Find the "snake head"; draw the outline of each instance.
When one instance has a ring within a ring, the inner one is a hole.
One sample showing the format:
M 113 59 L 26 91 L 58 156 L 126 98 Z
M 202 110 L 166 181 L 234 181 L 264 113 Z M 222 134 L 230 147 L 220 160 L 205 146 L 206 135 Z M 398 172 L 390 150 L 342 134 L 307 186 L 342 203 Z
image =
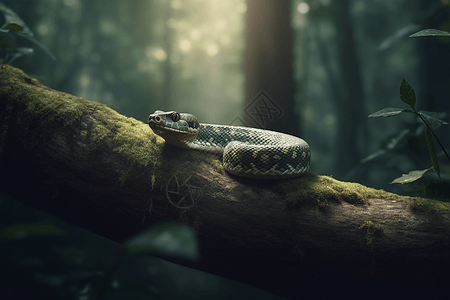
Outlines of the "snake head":
M 167 143 L 181 147 L 187 148 L 189 143 L 190 143 L 194 140 L 198 133 L 199 122 L 196 117 L 190 114 L 183 113 L 179 113 L 175 111 L 164 112 L 157 109 L 154 113 L 149 115 L 148 120 L 149 127 L 154 131 L 154 133 L 164 138 Z
M 158 124 L 168 124 L 169 120 L 169 118 L 173 122 L 178 122 L 180 119 L 180 115 L 178 112 L 172 111 L 166 112 L 158 110 L 157 109 L 154 113 L 149 115 L 148 120 L 149 126 L 151 123 Z

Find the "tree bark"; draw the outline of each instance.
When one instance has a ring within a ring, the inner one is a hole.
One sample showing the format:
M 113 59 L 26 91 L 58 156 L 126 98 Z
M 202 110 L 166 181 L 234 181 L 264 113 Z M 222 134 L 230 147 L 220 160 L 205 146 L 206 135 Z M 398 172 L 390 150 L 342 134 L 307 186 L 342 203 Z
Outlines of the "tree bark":
M 176 261 L 182 264 L 253 285 L 290 298 L 311 297 L 324 294 L 329 280 L 352 286 L 341 279 L 358 277 L 370 280 L 380 279 L 388 281 L 409 280 L 419 277 L 422 284 L 431 278 L 438 287 L 426 294 L 448 293 L 450 254 L 450 203 L 400 196 L 352 183 L 340 182 L 329 177 L 310 174 L 291 180 L 258 180 L 238 178 L 224 172 L 215 159 L 200 152 L 166 146 L 161 138 L 155 136 L 147 124 L 121 115 L 102 104 L 49 89 L 19 70 L 9 66 L 0 68 L 0 98 L 1 150 L 0 189 L 28 204 L 53 213 L 81 227 L 119 242 L 158 222 L 171 220 L 185 223 L 193 227 L 198 234 L 201 256 L 197 262 Z M 345 292 L 342 287 L 326 296 L 336 297 Z M 356 291 L 353 297 L 365 296 L 366 291 Z
M 247 0 L 246 27 L 246 47 L 244 61 L 245 85 L 245 98 L 244 119 L 247 126 L 255 127 L 285 132 L 299 137 L 300 127 L 299 117 L 296 111 L 294 98 L 296 86 L 293 79 L 293 40 L 294 36 L 290 21 L 291 1 L 265 0 Z
M 365 140 L 367 135 L 366 116 L 366 112 L 364 108 L 364 96 L 362 75 L 360 69 L 360 61 L 357 50 L 357 45 L 354 34 L 354 28 L 349 11 L 349 5 L 347 0 L 334 0 L 332 6 L 332 11 L 333 19 L 337 34 L 338 63 L 340 72 L 338 80 L 342 93 L 337 95 L 336 110 L 338 111 L 337 118 L 337 137 L 335 141 L 336 156 L 335 165 L 336 176 L 343 176 L 353 168 L 365 154 L 364 146 L 368 144 Z

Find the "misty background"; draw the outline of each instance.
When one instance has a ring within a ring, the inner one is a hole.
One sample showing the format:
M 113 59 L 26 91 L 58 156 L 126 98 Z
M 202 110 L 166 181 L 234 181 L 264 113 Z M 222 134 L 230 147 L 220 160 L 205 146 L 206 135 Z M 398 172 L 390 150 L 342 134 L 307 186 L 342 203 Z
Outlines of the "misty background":
M 246 110 L 262 92 L 281 108 L 281 114 L 267 122 L 264 127 L 297 135 L 309 142 L 312 154 L 310 173 L 330 175 L 337 179 L 358 182 L 371 187 L 409 195 L 433 196 L 429 184 L 439 179 L 434 172 L 409 185 L 388 184 L 394 179 L 412 170 L 427 169 L 431 164 L 423 132 L 423 125 L 415 116 L 404 114 L 390 118 L 368 118 L 369 114 L 386 107 L 409 108 L 400 100 L 399 89 L 402 78 L 406 79 L 416 91 L 417 109 L 440 112 L 443 120 L 449 121 L 446 114 L 450 111 L 450 38 L 440 37 L 408 38 L 415 32 L 428 28 L 450 31 L 450 2 L 446 0 L 401 0 L 393 1 L 371 0 L 226 0 L 96 0 L 1 1 L 21 17 L 41 43 L 54 54 L 54 61 L 36 46 L 33 55 L 19 58 L 12 64 L 51 88 L 106 104 L 120 113 L 146 122 L 148 115 L 156 110 L 173 110 L 195 114 L 201 123 L 251 125 Z M 284 299 L 260 290 L 216 276 L 182 267 L 149 257 L 145 265 L 130 260 L 123 271 L 139 278 L 150 278 L 157 291 L 170 299 Z M 89 257 L 112 262 L 119 245 L 82 231 L 75 233 L 75 244 Z M 26 207 L 3 194 L 1 200 L 3 224 L 28 218 L 41 221 L 54 218 L 39 212 L 28 212 Z M 436 145 L 443 179 L 449 180 L 450 166 L 441 149 Z M 450 129 L 442 125 L 435 132 L 445 148 L 450 149 Z M 40 290 L 49 279 L 39 281 L 28 273 L 27 285 L 36 281 L 34 288 Z M 52 291 L 62 286 L 49 284 Z M 25 39 L 22 45 L 32 47 Z M 113 299 L 122 299 L 120 294 Z

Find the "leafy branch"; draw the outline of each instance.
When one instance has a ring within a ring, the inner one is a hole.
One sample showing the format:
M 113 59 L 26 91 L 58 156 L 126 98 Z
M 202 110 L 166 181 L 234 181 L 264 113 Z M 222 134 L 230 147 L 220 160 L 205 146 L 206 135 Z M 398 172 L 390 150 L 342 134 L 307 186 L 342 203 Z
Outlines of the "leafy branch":
M 400 88 L 400 97 L 403 102 L 409 105 L 412 109 L 405 109 L 389 107 L 371 114 L 369 117 L 390 117 L 404 112 L 416 114 L 425 124 L 425 136 L 432 163 L 430 168 L 423 170 L 415 170 L 405 174 L 401 177 L 395 179 L 390 183 L 410 183 L 420 178 L 429 171 L 434 169 L 440 178 L 440 171 L 439 164 L 434 144 L 434 138 L 436 140 L 450 162 L 450 157 L 441 143 L 433 131 L 442 125 L 447 124 L 448 123 L 437 118 L 436 112 L 418 111 L 415 109 L 416 97 L 414 90 L 407 81 L 403 78 Z
M 34 49 L 29 47 L 18 47 L 17 45 L 16 38 L 19 37 L 30 41 L 43 50 L 51 59 L 55 60 L 54 55 L 41 43 L 34 38 L 34 34 L 20 17 L 12 10 L 4 4 L 0 2 L 0 12 L 3 13 L 6 22 L 0 29 L 0 53 L 2 56 L 1 60 L 5 63 L 10 64 L 18 58 L 25 56 L 32 56 L 34 52 Z
M 435 138 L 450 163 L 450 158 L 447 152 L 433 131 L 440 126 L 447 123 L 437 118 L 437 114 L 433 112 L 420 111 L 416 111 L 415 107 L 416 99 L 415 93 L 413 89 L 405 79 L 403 79 L 400 88 L 400 96 L 402 101 L 409 105 L 413 109 L 386 108 L 372 114 L 368 117 L 390 117 L 404 112 L 416 114 L 425 124 L 425 136 L 432 163 L 430 168 L 423 170 L 415 170 L 403 175 L 403 176 L 392 181 L 391 183 L 410 183 L 420 178 L 429 171 L 434 169 L 440 178 L 440 170 L 437 156 L 434 145 L 434 140 Z M 435 29 L 425 29 L 408 36 L 411 37 L 450 37 L 450 33 L 448 32 Z

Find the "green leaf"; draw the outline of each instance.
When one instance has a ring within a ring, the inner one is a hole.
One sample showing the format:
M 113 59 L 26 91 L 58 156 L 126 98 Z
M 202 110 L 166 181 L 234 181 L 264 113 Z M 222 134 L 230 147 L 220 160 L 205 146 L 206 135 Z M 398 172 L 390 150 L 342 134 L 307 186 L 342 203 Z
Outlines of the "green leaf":
M 14 32 L 18 32 L 23 31 L 23 27 L 18 24 L 14 23 L 10 23 L 6 24 L 3 28 L 4 29 L 8 29 Z
M 21 239 L 32 236 L 62 236 L 66 235 L 66 232 L 58 227 L 50 224 L 32 223 L 15 223 L 3 228 L 0 232 L 0 237 L 7 239 Z
M 382 149 L 379 150 L 362 159 L 359 163 L 365 163 L 385 154 L 389 151 L 395 149 L 404 139 L 410 131 L 409 129 L 405 129 L 400 132 L 386 139 Z
M 415 110 L 414 105 L 415 107 L 416 99 L 415 92 L 408 82 L 403 78 L 400 88 L 400 97 L 402 101 L 411 106 L 412 109 Z
M 34 52 L 34 49 L 32 48 L 22 47 L 18 47 L 15 51 L 15 52 L 7 62 L 8 64 L 12 64 L 14 60 L 21 57 L 25 55 L 28 56 L 32 56 Z
M 418 114 L 422 116 L 428 123 L 432 130 L 434 130 L 441 126 L 442 125 L 444 125 L 448 124 L 448 123 L 437 118 L 440 117 L 445 117 L 446 113 L 440 113 L 424 111 L 419 111 Z
M 377 48 L 377 50 L 382 51 L 383 51 L 391 47 L 396 43 L 401 40 L 411 32 L 413 32 L 419 29 L 421 27 L 420 26 L 414 23 L 410 23 L 405 25 L 398 30 L 392 34 L 390 34 L 381 42 Z
M 440 177 L 440 171 L 439 164 L 437 156 L 434 145 L 434 141 L 433 136 L 431 129 L 428 125 L 425 125 L 425 135 L 427 144 L 431 159 L 434 170 L 436 171 L 439 177 Z
M 420 37 L 435 36 L 446 37 L 450 37 L 450 33 L 449 32 L 433 29 L 425 29 L 423 30 L 422 30 L 409 36 L 410 37 Z
M 23 54 L 21 55 L 32 56 L 34 52 L 34 49 L 33 48 L 25 47 L 18 47 L 16 50 L 17 52 Z
M 388 117 L 393 116 L 399 114 L 403 112 L 413 113 L 413 111 L 411 110 L 398 108 L 388 107 L 371 114 L 367 117 Z
M 404 174 L 400 177 L 393 180 L 390 184 L 397 183 L 405 184 L 406 183 L 410 183 L 417 180 L 421 178 L 424 174 L 433 169 L 433 167 L 430 167 L 430 168 L 423 170 L 416 170 L 412 171 L 407 174 Z
M 2 12 L 4 16 L 5 20 L 5 25 L 10 23 L 14 23 L 19 25 L 21 26 L 23 30 L 21 32 L 30 36 L 34 36 L 32 32 L 23 20 L 11 9 L 7 6 L 0 2 L 0 12 Z
M 186 225 L 175 223 L 163 223 L 149 227 L 148 229 L 125 242 L 125 247 L 128 252 L 134 254 L 147 254 L 157 256 L 163 258 L 181 258 L 196 261 L 199 256 L 198 244 L 195 232 L 193 229 Z
M 26 39 L 27 39 L 35 44 L 41 48 L 52 60 L 56 60 L 55 56 L 42 44 L 38 41 L 32 37 L 28 35 L 20 33 L 17 34 L 17 35 Z

